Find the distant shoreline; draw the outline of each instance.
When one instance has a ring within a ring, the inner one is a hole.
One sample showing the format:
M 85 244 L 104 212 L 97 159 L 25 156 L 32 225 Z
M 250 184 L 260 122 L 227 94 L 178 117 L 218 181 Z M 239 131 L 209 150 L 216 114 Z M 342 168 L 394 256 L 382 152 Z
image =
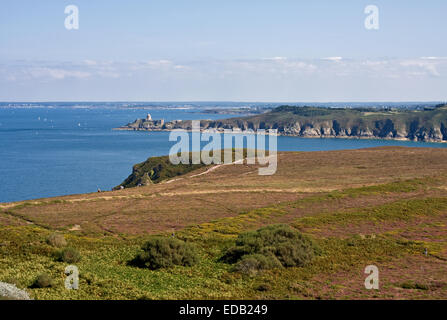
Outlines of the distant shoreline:
M 201 130 L 214 130 L 221 133 L 227 130 L 240 130 L 248 134 L 250 130 L 255 132 L 261 130 L 277 130 L 277 135 L 308 138 L 336 138 L 359 139 L 371 139 L 442 143 L 447 142 L 447 105 L 442 104 L 420 110 L 369 109 L 298 107 L 285 105 L 257 115 L 214 120 L 201 120 L 200 125 Z M 115 129 L 116 130 L 139 131 L 170 131 L 179 129 L 189 131 L 195 128 L 191 120 L 174 120 L 166 122 L 162 119 L 154 121 L 149 113 L 146 118 L 137 119 L 133 122 Z
M 410 142 L 427 143 L 438 143 L 442 144 L 447 143 L 447 141 L 425 141 L 413 140 L 406 138 L 369 137 L 357 136 L 330 136 L 332 135 L 324 136 L 305 136 L 286 134 L 282 133 L 278 133 L 277 136 L 288 137 L 300 138 L 313 139 L 338 139 L 361 140 L 373 140 L 396 141 Z M 193 132 L 192 130 L 184 129 L 146 129 L 118 127 L 119 128 L 112 128 L 112 130 L 117 131 L 131 131 L 154 132 L 169 132 L 174 131 Z M 244 131 L 235 131 L 231 134 L 257 134 L 256 132 Z M 224 134 L 223 131 L 216 130 L 216 133 L 220 134 Z M 199 132 L 204 132 L 208 129 L 203 129 Z M 266 135 L 270 135 L 268 132 Z

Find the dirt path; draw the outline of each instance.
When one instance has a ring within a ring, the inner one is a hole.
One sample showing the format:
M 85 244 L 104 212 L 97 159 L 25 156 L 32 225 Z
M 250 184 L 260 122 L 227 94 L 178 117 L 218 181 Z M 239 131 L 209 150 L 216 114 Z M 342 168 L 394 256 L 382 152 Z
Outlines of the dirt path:
M 210 168 L 204 172 L 197 174 L 189 176 L 189 178 L 192 178 L 208 174 L 213 171 L 223 166 L 225 166 L 237 164 L 243 164 L 245 160 L 249 161 L 256 161 L 256 158 L 245 158 L 247 159 L 242 159 L 235 161 L 231 163 L 227 163 L 221 164 L 216 165 Z M 176 181 L 184 179 L 185 178 L 180 178 L 172 180 L 171 180 L 165 183 L 170 183 Z M 264 159 L 264 161 L 268 161 L 269 157 L 270 158 L 274 156 L 270 156 L 266 158 L 268 159 Z

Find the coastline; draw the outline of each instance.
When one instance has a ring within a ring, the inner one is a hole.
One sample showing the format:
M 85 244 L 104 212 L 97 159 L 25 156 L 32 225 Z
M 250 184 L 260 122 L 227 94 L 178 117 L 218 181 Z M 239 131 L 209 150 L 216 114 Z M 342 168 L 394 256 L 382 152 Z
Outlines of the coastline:
M 260 115 L 231 118 L 216 120 L 201 120 L 200 131 L 213 130 L 220 133 L 226 130 L 235 130 L 239 133 L 249 134 L 259 129 L 266 130 L 270 129 L 277 130 L 277 136 L 284 136 L 310 138 L 376 139 L 378 140 L 424 142 L 429 143 L 440 143 L 447 142 L 447 105 L 440 104 L 431 109 L 416 111 L 403 110 L 399 112 L 392 111 L 355 109 L 346 108 L 330 109 L 311 107 L 281 106 Z M 145 118 L 141 118 L 113 130 L 148 131 L 169 131 L 179 129 L 187 131 L 197 129 L 193 124 L 193 120 L 176 120 L 168 121 L 152 119 L 151 113 Z
M 72 204 L 88 202 L 93 199 L 105 201 L 110 200 L 118 200 L 124 197 L 122 195 L 130 190 L 137 190 L 133 186 L 132 188 L 118 189 L 107 189 L 100 192 L 90 191 L 92 192 L 76 192 L 51 196 L 47 196 L 4 202 L 0 201 L 0 211 L 7 212 L 19 208 L 23 208 L 27 206 L 33 206 L 59 204 Z M 278 151 L 279 153 L 289 155 L 302 154 L 306 154 L 310 156 L 314 154 L 318 154 L 322 152 L 327 153 L 341 153 L 346 152 L 351 153 L 355 153 L 361 150 L 375 152 L 374 150 L 381 150 L 386 152 L 388 150 L 407 150 L 407 151 L 423 149 L 429 149 L 438 150 L 437 148 L 424 148 L 416 147 L 394 146 L 382 146 L 378 147 L 373 147 L 358 149 L 323 150 L 301 151 Z M 152 184 L 155 186 L 159 186 L 184 179 L 184 176 L 196 177 L 203 176 L 204 172 L 197 174 L 192 174 L 193 170 L 180 176 L 180 179 L 167 180 L 162 183 Z M 207 171 L 210 172 L 222 166 L 213 164 Z M 128 197 L 135 199 L 139 197 L 132 194 Z M 147 198 L 152 198 L 155 196 L 151 195 Z M 443 150 L 445 148 L 440 148 L 439 150 Z M 146 185 L 141 187 L 148 187 Z M 200 170 L 201 168 L 196 169 Z
M 314 135 L 300 135 L 286 134 L 278 132 L 275 136 L 291 137 L 311 139 L 339 139 L 362 140 L 373 140 L 396 141 L 409 142 L 432 143 L 438 143 L 442 144 L 447 143 L 447 141 L 443 140 L 442 141 L 436 140 L 414 140 L 407 138 L 400 137 L 398 138 L 381 137 L 371 136 L 345 136 L 323 135 L 316 136 Z M 184 129 L 176 128 L 178 129 L 163 129 L 159 128 L 155 129 L 141 128 L 119 127 L 117 128 L 112 128 L 112 130 L 117 131 L 133 131 L 156 132 L 169 132 L 174 131 L 193 132 L 192 130 Z M 247 131 L 235 131 L 231 134 L 256 134 L 255 132 Z M 223 134 L 224 132 L 223 130 L 215 129 L 216 133 Z M 201 129 L 200 132 L 204 132 L 210 129 L 208 128 L 206 129 Z M 266 133 L 266 135 L 274 135 L 270 133 Z

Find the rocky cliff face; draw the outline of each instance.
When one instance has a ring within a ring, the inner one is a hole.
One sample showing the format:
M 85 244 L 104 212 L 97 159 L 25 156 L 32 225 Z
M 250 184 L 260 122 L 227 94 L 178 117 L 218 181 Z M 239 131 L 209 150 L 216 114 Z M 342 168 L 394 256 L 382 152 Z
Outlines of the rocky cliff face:
M 374 126 L 362 125 L 343 125 L 334 120 L 332 121 L 318 121 L 308 122 L 296 121 L 295 123 L 287 125 L 281 125 L 277 123 L 263 124 L 247 121 L 237 122 L 232 125 L 227 123 L 212 122 L 201 126 L 206 128 L 223 129 L 240 128 L 241 130 L 276 129 L 280 135 L 290 136 L 317 138 L 358 138 L 408 140 L 414 141 L 435 142 L 443 142 L 447 141 L 447 124 L 442 123 L 438 126 L 427 128 L 417 123 L 411 123 L 408 125 L 396 125 L 391 119 L 384 122 L 378 121 L 374 123 Z
M 433 110 L 416 112 L 412 111 L 396 112 L 365 112 L 357 110 L 343 109 L 328 109 L 304 107 L 288 107 L 260 115 L 248 117 L 209 121 L 201 121 L 201 129 L 215 129 L 219 131 L 238 128 L 242 130 L 277 129 L 279 135 L 320 138 L 336 137 L 343 138 L 368 138 L 406 140 L 430 142 L 447 142 L 447 107 L 443 106 Z M 191 121 L 178 121 L 168 122 L 161 124 L 141 119 L 118 129 L 131 130 L 139 130 L 158 131 L 178 129 L 191 130 Z

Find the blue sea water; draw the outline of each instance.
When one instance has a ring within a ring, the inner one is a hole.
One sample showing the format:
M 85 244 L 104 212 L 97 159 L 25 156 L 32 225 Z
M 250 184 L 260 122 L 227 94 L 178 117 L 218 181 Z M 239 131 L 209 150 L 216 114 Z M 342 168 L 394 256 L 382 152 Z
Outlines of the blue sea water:
M 200 114 L 198 109 L 154 109 L 150 110 L 95 107 L 89 108 L 53 108 L 45 107 L 23 108 L 0 108 L 0 202 L 6 202 L 79 193 L 95 192 L 98 188 L 108 190 L 122 182 L 130 173 L 134 164 L 144 161 L 149 157 L 168 154 L 171 147 L 175 142 L 169 142 L 169 132 L 151 132 L 115 131 L 111 129 L 146 116 L 149 111 L 154 119 L 174 120 L 227 118 L 232 115 Z M 278 137 L 278 147 L 279 151 L 305 151 L 355 149 L 379 146 L 446 147 L 444 144 L 409 142 L 381 140 L 327 139 L 311 139 L 291 137 Z

